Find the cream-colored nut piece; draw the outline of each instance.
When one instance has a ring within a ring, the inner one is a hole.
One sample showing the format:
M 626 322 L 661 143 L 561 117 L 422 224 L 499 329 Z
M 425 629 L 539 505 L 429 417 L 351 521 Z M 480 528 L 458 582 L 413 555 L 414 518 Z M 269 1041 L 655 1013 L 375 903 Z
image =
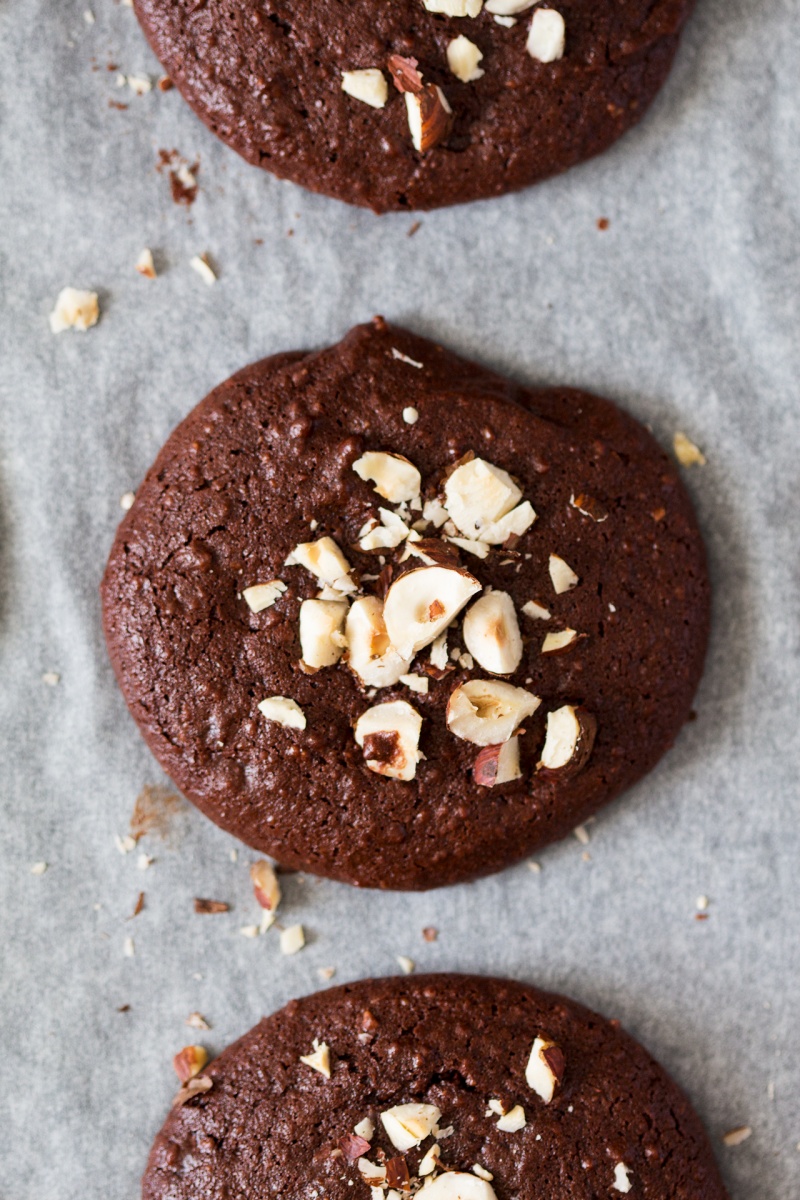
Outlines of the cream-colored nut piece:
M 273 580 L 269 582 L 254 585 L 243 590 L 242 596 L 250 609 L 253 613 L 258 613 L 272 606 L 287 589 L 286 585 L 279 580 Z
M 354 1134 L 362 1138 L 367 1142 L 371 1142 L 375 1131 L 375 1126 L 373 1121 L 368 1116 L 355 1125 L 353 1129 Z
M 514 781 L 522 777 L 518 737 L 514 737 L 498 745 L 485 746 L 478 754 L 473 769 L 473 777 L 478 785 L 491 787 Z
M 364 685 L 370 687 L 388 687 L 394 685 L 408 672 L 412 660 L 402 658 L 391 644 L 384 620 L 382 603 L 378 597 L 368 596 L 355 600 L 347 615 L 345 634 L 348 645 L 348 661 L 350 667 Z
M 502 591 L 490 591 L 480 596 L 466 612 L 463 622 L 463 638 L 468 650 L 483 669 L 492 673 L 501 675 L 514 673 L 522 659 L 523 645 L 514 603 L 510 595 Z
M 629 1169 L 624 1163 L 620 1162 L 615 1165 L 614 1172 L 614 1180 L 612 1187 L 617 1191 L 621 1193 L 626 1194 L 631 1191 L 632 1187 L 631 1181 L 629 1177 L 631 1173 Z
M 368 68 L 342 72 L 342 90 L 352 97 L 378 109 L 383 108 L 388 100 L 388 87 L 386 79 L 380 69 L 374 68 Z
M 316 541 L 298 544 L 286 559 L 285 565 L 301 565 L 322 582 L 335 587 L 342 593 L 356 590 L 355 585 L 350 577 L 351 567 L 338 545 L 330 536 L 324 536 Z
M 673 445 L 674 453 L 682 466 L 705 465 L 707 460 L 701 450 L 683 432 L 677 431 L 673 439 Z
M 461 568 L 438 566 L 424 566 L 407 571 L 391 584 L 384 603 L 384 620 L 391 644 L 404 659 L 412 659 L 417 652 L 434 641 L 447 627 L 475 594 L 482 589 L 478 580 Z
M 288 728 L 294 728 L 300 730 L 305 730 L 307 724 L 305 715 L 299 705 L 292 699 L 280 696 L 272 696 L 261 701 L 258 705 L 259 710 L 267 720 Z
M 363 748 L 367 767 L 374 772 L 387 777 L 405 781 L 414 780 L 417 764 L 422 757 L 418 748 L 422 717 L 412 705 L 405 701 L 392 701 L 373 706 L 362 714 L 356 722 L 354 731 L 357 744 Z
M 564 630 L 548 633 L 543 641 L 541 652 L 545 654 L 553 653 L 557 653 L 567 649 L 579 638 L 576 630 L 569 628 L 564 629 Z
M 446 539 L 466 552 L 472 554 L 481 559 L 485 559 L 488 555 L 489 551 L 488 545 L 483 542 L 474 539 L 451 536 Z
M 420 1177 L 428 1176 L 434 1172 L 438 1164 L 441 1154 L 441 1146 L 435 1141 L 420 1161 L 417 1172 Z
M 596 718 L 584 710 L 570 705 L 566 705 L 548 714 L 546 737 L 537 769 L 560 770 L 568 766 L 579 767 L 585 763 L 592 750 L 596 728 Z
M 455 469 L 446 481 L 444 489 L 444 506 L 459 531 L 469 538 L 478 538 L 483 530 L 510 512 L 522 498 L 522 493 L 507 472 L 480 458 L 474 458 Z
M 501 545 L 511 536 L 521 537 L 532 526 L 537 516 L 530 502 L 524 501 L 498 520 L 485 527 L 478 536 L 480 542 L 495 545 Z
M 495 15 L 510 16 L 516 15 L 532 7 L 538 0 L 486 0 L 485 7 L 487 12 Z
M 395 1106 L 381 1113 L 380 1117 L 386 1133 L 395 1148 L 404 1153 L 417 1146 L 434 1131 L 442 1113 L 435 1105 L 423 1103 L 409 1103 Z
M 386 1176 L 386 1168 L 382 1165 L 376 1164 L 363 1157 L 358 1159 L 358 1170 L 365 1182 L 370 1183 L 376 1183 L 385 1180 Z
M 302 924 L 295 924 L 286 928 L 281 931 L 279 943 L 281 953 L 288 956 L 298 953 L 305 945 L 305 932 Z
M 252 864 L 250 871 L 250 875 L 253 886 L 255 898 L 260 907 L 266 911 L 274 913 L 280 904 L 281 896 L 281 889 L 274 867 L 266 860 L 262 859 Z
M 522 607 L 522 612 L 527 616 L 533 619 L 548 620 L 552 617 L 549 610 L 542 605 L 535 601 L 528 601 Z
M 557 1045 L 549 1039 L 537 1037 L 533 1043 L 526 1071 L 526 1082 L 546 1105 L 552 1101 L 556 1088 L 564 1077 L 565 1061 L 563 1053 Z
M 541 703 L 540 698 L 526 690 L 498 680 L 470 680 L 454 690 L 448 702 L 446 719 L 448 727 L 453 734 L 476 745 L 492 746 L 509 740 L 526 718 L 534 713 Z
M 554 9 L 537 9 L 533 16 L 526 45 L 527 52 L 533 58 L 543 63 L 549 63 L 563 58 L 565 47 L 565 24 L 563 16 Z
M 452 1171 L 447 1171 L 439 1176 L 431 1183 L 424 1188 L 425 1200 L 497 1200 L 496 1193 L 489 1182 L 471 1173 Z
M 51 332 L 58 333 L 70 329 L 84 332 L 96 324 L 99 318 L 98 293 L 66 287 L 58 295 L 55 306 L 49 317 Z
M 524 1110 L 521 1105 L 516 1105 L 507 1113 L 501 1116 L 497 1123 L 497 1129 L 504 1132 L 517 1132 L 526 1126 L 527 1122 Z
M 188 1045 L 173 1057 L 173 1066 L 181 1082 L 186 1083 L 197 1075 L 208 1062 L 208 1053 L 202 1045 Z
M 315 599 L 303 600 L 300 607 L 299 622 L 299 634 L 303 662 L 308 666 L 317 669 L 331 666 L 338 662 L 342 655 L 346 645 L 346 638 L 342 631 L 348 611 L 347 601 L 334 601 Z
M 549 557 L 549 574 L 556 594 L 560 595 L 574 588 L 579 582 L 579 577 L 565 561 L 564 559 L 552 553 Z
M 367 551 L 386 548 L 391 549 L 396 547 L 409 536 L 410 530 L 400 516 L 386 508 L 378 508 L 382 523 L 370 522 L 361 530 L 359 537 L 359 545 L 362 550 Z
M 423 5 L 429 12 L 438 13 L 453 17 L 476 17 L 480 14 L 483 4 L 483 0 L 423 0 Z
M 331 1079 L 331 1072 L 330 1049 L 326 1042 L 321 1042 L 316 1038 L 313 1039 L 313 1051 L 309 1055 L 300 1055 L 300 1061 L 321 1074 L 327 1079 Z
M 135 264 L 135 270 L 144 277 L 152 280 L 156 278 L 157 274 L 152 253 L 149 248 L 145 248 L 140 253 Z
M 462 34 L 448 44 L 446 53 L 449 67 L 451 71 L 460 81 L 467 83 L 475 81 L 483 76 L 485 72 L 478 65 L 484 57 L 478 46 Z
M 362 480 L 372 482 L 377 493 L 391 503 L 398 504 L 409 501 L 419 496 L 421 488 L 421 479 L 420 472 L 408 459 L 396 454 L 384 452 L 367 452 L 353 463 L 353 469 Z

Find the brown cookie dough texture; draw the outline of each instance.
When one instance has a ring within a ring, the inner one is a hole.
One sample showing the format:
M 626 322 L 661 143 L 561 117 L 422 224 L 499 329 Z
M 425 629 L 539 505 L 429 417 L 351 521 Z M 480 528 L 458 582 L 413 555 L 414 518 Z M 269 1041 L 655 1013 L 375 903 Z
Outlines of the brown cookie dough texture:
M 106 639 L 123 694 L 152 751 L 183 792 L 217 824 L 286 865 L 370 887 L 420 890 L 500 869 L 568 832 L 655 765 L 688 716 L 707 641 L 709 598 L 704 552 L 689 500 L 670 462 L 643 427 L 604 399 L 564 388 L 527 390 L 377 318 L 326 351 L 277 357 L 248 367 L 211 393 L 174 432 L 145 479 L 118 531 L 102 586 Z
M 321 0 L 134 0 L 135 11 L 156 54 L 197 115 L 220 137 L 251 162 L 306 187 L 377 211 L 432 208 L 500 194 L 524 187 L 605 150 L 643 114 L 667 76 L 693 0 L 565 0 L 545 6 L 538 0 L 350 0 L 345 4 Z
M 153 1146 L 143 1182 L 143 1200 L 205 1200 L 212 1197 L 299 1197 L 317 1200 L 401 1200 L 415 1194 L 429 1200 L 616 1200 L 725 1200 L 726 1194 L 699 1118 L 661 1067 L 619 1026 L 569 1000 L 519 983 L 457 975 L 362 981 L 295 1001 L 257 1026 L 217 1058 L 198 1078 L 206 1090 L 173 1109 Z

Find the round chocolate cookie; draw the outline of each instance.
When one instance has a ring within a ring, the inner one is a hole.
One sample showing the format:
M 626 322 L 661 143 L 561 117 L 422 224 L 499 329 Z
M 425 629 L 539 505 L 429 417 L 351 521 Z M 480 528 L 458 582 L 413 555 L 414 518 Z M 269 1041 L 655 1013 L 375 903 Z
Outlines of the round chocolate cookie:
M 706 645 L 710 601 L 704 551 L 689 500 L 670 462 L 645 430 L 608 401 L 568 389 L 526 390 L 378 318 L 329 350 L 255 363 L 212 392 L 171 435 L 121 523 L 102 585 L 105 630 L 113 664 L 128 705 L 156 757 L 186 795 L 219 825 L 285 865 L 372 887 L 419 890 L 494 871 L 564 835 L 654 765 L 687 720 Z
M 182 1090 L 152 1149 L 143 1182 L 143 1200 L 204 1200 L 211 1197 L 268 1196 L 334 1200 L 399 1200 L 420 1191 L 426 1200 L 583 1200 L 630 1193 L 632 1200 L 725 1200 L 726 1195 L 703 1127 L 681 1091 L 646 1051 L 618 1026 L 569 1000 L 518 983 L 458 974 L 361 981 L 294 1001 L 247 1033 Z
M 538 0 L 351 0 L 346 4 L 311 0 L 133 0 L 136 12 L 156 55 L 200 118 L 247 160 L 306 187 L 378 211 L 432 208 L 500 194 L 524 187 L 603 151 L 642 116 L 668 74 L 692 0 L 565 0 L 545 8 Z

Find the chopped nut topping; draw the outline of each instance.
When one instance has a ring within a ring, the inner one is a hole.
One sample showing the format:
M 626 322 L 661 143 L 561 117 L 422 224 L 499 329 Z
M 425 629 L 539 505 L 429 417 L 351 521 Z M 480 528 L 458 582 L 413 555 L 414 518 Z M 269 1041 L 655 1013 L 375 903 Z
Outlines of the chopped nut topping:
M 563 630 L 547 634 L 542 644 L 542 653 L 546 654 L 553 653 L 557 653 L 567 649 L 578 640 L 578 633 L 573 629 L 568 628 Z
M 538 0 L 486 0 L 485 8 L 487 12 L 496 15 L 501 15 L 505 16 L 516 15 L 532 7 Z
M 51 332 L 58 333 L 70 329 L 83 332 L 94 326 L 98 321 L 100 313 L 97 293 L 68 287 L 59 292 L 55 307 L 49 318 Z
M 421 153 L 425 153 L 433 148 L 446 138 L 450 131 L 452 120 L 452 109 L 441 88 L 434 84 L 427 84 L 418 92 L 405 92 L 408 122 L 414 148 Z
M 683 433 L 679 431 L 674 435 L 673 442 L 674 453 L 680 464 L 687 467 L 694 465 L 704 466 L 707 461 L 700 449 Z
M 209 1030 L 210 1026 L 204 1017 L 198 1012 L 192 1012 L 186 1020 L 186 1025 L 199 1030 Z
M 286 585 L 278 579 L 268 582 L 251 586 L 243 590 L 242 597 L 253 613 L 258 613 L 272 606 L 287 589 Z
M 299 705 L 292 699 L 279 696 L 273 696 L 262 700 L 258 705 L 259 710 L 268 721 L 290 728 L 304 730 L 307 724 L 305 715 Z
M 497 1129 L 506 1132 L 516 1132 L 525 1127 L 527 1123 L 524 1108 L 520 1105 L 516 1105 L 507 1113 L 502 1115 L 497 1123 Z
M 402 418 L 405 423 L 411 425 L 416 424 L 419 419 L 419 412 L 414 406 L 406 406 L 402 412 Z
M 418 1168 L 418 1175 L 423 1178 L 433 1173 L 437 1167 L 441 1154 L 441 1146 L 435 1141 L 420 1161 Z
M 523 645 L 513 600 L 508 593 L 501 591 L 490 591 L 480 596 L 467 611 L 463 623 L 463 638 L 468 650 L 481 667 L 494 674 L 504 675 L 513 673 L 522 661 Z
M 522 493 L 507 472 L 480 458 L 472 458 L 455 469 L 446 480 L 444 507 L 459 531 L 468 538 L 478 539 L 481 532 L 511 511 L 522 498 Z
M 571 772 L 575 772 L 584 766 L 590 755 L 593 747 L 597 725 L 594 716 L 582 708 L 570 705 L 566 705 L 548 714 L 546 739 L 537 768 L 560 772 L 569 767 Z
M 331 1072 L 330 1051 L 326 1042 L 321 1042 L 315 1037 L 313 1043 L 313 1049 L 312 1053 L 300 1056 L 300 1061 L 314 1070 L 323 1075 L 326 1079 L 331 1079 Z
M 301 565 L 322 582 L 336 588 L 341 594 L 357 590 L 350 576 L 352 568 L 336 543 L 329 535 L 312 542 L 298 544 L 286 559 L 286 565 Z
M 563 58 L 565 47 L 565 24 L 563 16 L 554 9 L 537 9 L 533 16 L 526 45 L 526 49 L 531 57 L 543 63 L 549 63 Z
M 342 656 L 347 641 L 342 631 L 348 612 L 348 605 L 346 601 L 334 601 L 315 599 L 308 599 L 301 602 L 299 618 L 299 632 L 303 664 L 315 669 L 320 669 L 334 665 Z
M 477 17 L 481 11 L 484 0 L 423 0 L 423 5 L 429 12 L 438 13 L 453 17 Z
M 486 1181 L 492 1181 L 494 1177 L 491 1172 L 490 1172 L 477 1163 L 472 1165 L 472 1172 L 479 1178 Z
M 181 1107 L 195 1096 L 208 1092 L 213 1087 L 213 1080 L 207 1076 L 199 1075 L 190 1079 L 180 1090 L 173 1101 L 173 1107 Z
M 371 770 L 386 777 L 408 781 L 415 777 L 417 764 L 421 757 L 418 746 L 423 717 L 406 701 L 392 701 L 374 706 L 363 713 L 358 719 L 355 726 L 355 741 L 364 749 L 366 765 Z
M 390 586 L 386 596 L 383 615 L 390 641 L 402 657 L 409 660 L 420 650 L 434 641 L 447 627 L 475 593 L 481 590 L 481 584 L 465 570 L 443 566 L 424 566 L 406 572 Z
M 608 517 L 608 512 L 595 498 L 584 493 L 582 493 L 577 496 L 571 494 L 570 501 L 570 505 L 597 523 L 603 523 Z
M 449 67 L 452 73 L 462 82 L 467 83 L 475 81 L 483 76 L 485 72 L 478 65 L 484 57 L 479 47 L 464 35 L 460 35 L 448 44 L 446 53 Z
M 475 680 L 468 681 L 454 690 L 448 703 L 446 720 L 449 729 L 457 736 L 480 746 L 492 746 L 510 740 L 525 718 L 533 714 L 541 703 L 540 699 L 524 689 L 496 680 Z
M 579 577 L 559 555 L 551 554 L 549 558 L 549 572 L 553 587 L 557 595 L 563 594 L 576 586 L 579 582 Z
M 342 72 L 342 90 L 352 97 L 367 104 L 372 107 L 380 109 L 384 107 L 388 99 L 388 87 L 385 77 L 379 68 L 367 68 Z
M 353 469 L 362 480 L 373 482 L 376 491 L 385 499 L 394 504 L 410 501 L 420 494 L 421 486 L 421 477 L 417 468 L 407 459 L 400 455 L 383 452 L 367 452 L 353 463 Z
M 521 611 L 526 615 L 532 619 L 547 620 L 551 619 L 551 614 L 549 610 L 537 602 L 532 600 L 523 605 Z
M 362 550 L 367 551 L 385 548 L 390 549 L 395 548 L 410 535 L 411 531 L 400 516 L 390 510 L 383 508 L 379 508 L 379 512 L 383 525 L 379 524 L 373 520 L 363 527 L 359 536 L 359 545 Z
M 393 346 L 391 350 L 392 357 L 396 360 L 403 362 L 418 369 L 422 369 L 424 364 L 413 359 L 403 353 Z
M 384 621 L 383 604 L 376 596 L 367 596 L 355 601 L 348 612 L 345 630 L 348 647 L 348 660 L 350 668 L 367 687 L 388 687 L 398 682 L 407 673 L 411 663 L 411 656 L 402 658 L 391 644 Z
M 396 54 L 391 54 L 386 62 L 397 90 L 402 93 L 410 92 L 414 93 L 423 90 L 423 78 L 421 73 L 418 69 L 418 60 L 411 57 L 406 57 Z
M 474 782 L 481 786 L 491 787 L 513 781 L 522 777 L 519 754 L 519 739 L 513 736 L 506 743 L 484 747 L 477 756 L 473 769 Z
M 413 691 L 419 694 L 427 694 L 429 690 L 429 681 L 428 677 L 417 674 L 405 674 L 400 677 L 400 681 Z
M 614 1180 L 612 1187 L 620 1193 L 627 1193 L 631 1191 L 632 1185 L 629 1177 L 630 1173 L 630 1169 L 623 1162 L 618 1162 L 614 1169 Z
M 351 1163 L 355 1162 L 369 1152 L 370 1148 L 370 1141 L 354 1133 L 348 1133 L 339 1139 L 339 1145 L 346 1159 Z
M 526 1082 L 547 1105 L 552 1101 L 556 1088 L 563 1080 L 566 1063 L 563 1052 L 552 1040 L 538 1037 L 534 1040 L 526 1070 Z
M 410 1103 L 392 1107 L 380 1114 L 380 1118 L 386 1133 L 394 1147 L 404 1153 L 416 1147 L 434 1131 L 441 1116 L 441 1112 L 435 1105 L 422 1103 Z
M 446 1171 L 425 1187 L 425 1200 L 497 1200 L 494 1190 L 489 1182 L 473 1174 L 454 1171 Z

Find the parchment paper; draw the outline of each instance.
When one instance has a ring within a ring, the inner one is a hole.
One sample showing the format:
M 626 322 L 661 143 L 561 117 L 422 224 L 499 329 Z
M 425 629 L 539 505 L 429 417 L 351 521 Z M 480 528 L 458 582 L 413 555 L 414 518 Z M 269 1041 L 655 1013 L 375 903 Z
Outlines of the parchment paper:
M 321 987 L 318 968 L 336 966 L 335 982 L 398 970 L 396 955 L 410 955 L 420 968 L 497 972 L 563 990 L 624 1022 L 685 1086 L 706 1121 L 735 1200 L 789 1200 L 800 1195 L 798 664 L 800 365 L 797 308 L 800 231 L 800 4 L 795 0 L 700 0 L 670 82 L 645 123 L 599 160 L 519 196 L 424 216 L 411 238 L 412 216 L 378 218 L 278 182 L 243 163 L 200 125 L 175 91 L 135 96 L 116 74 L 160 75 L 130 9 L 107 0 L 0 0 L 0 441 L 0 736 L 3 746 L 0 900 L 0 1195 L 3 1200 L 133 1200 L 149 1146 L 176 1088 L 170 1058 L 184 1043 L 202 1039 L 213 1053 L 291 997 Z M 650 425 L 665 445 L 680 428 L 704 449 L 709 463 L 687 473 L 709 546 L 715 589 L 714 635 L 696 717 L 659 769 L 590 826 L 590 845 L 572 839 L 540 855 L 541 874 L 520 866 L 474 885 L 421 895 L 366 894 L 314 878 L 287 877 L 284 922 L 305 924 L 309 945 L 293 959 L 280 955 L 276 932 L 249 941 L 238 930 L 258 918 L 248 882 L 249 853 L 187 806 L 171 818 L 166 840 L 150 832 L 129 855 L 116 849 L 143 785 L 165 783 L 118 695 L 101 639 L 97 587 L 126 491 L 134 489 L 172 427 L 210 388 L 247 362 L 278 350 L 325 345 L 377 311 L 528 382 L 565 382 L 610 395 Z M 99 290 L 103 319 L 88 333 L 51 334 L 46 317 L 63 285 Z M 199 196 L 191 209 L 174 204 L 157 153 L 173 148 L 198 167 Z M 143 246 L 153 248 L 160 278 L 143 280 L 133 266 Z M 220 276 L 209 288 L 187 264 L 207 251 Z M 229 914 L 195 916 L 195 895 L 229 901 Z M 736 1149 L 721 1145 L 722 1133 L 749 1124 L 753 1135 Z M 201 1035 L 183 1023 L 197 1009 L 213 1027 Z M 710 898 L 706 921 L 694 919 L 700 895 Z M 141 890 L 146 908 L 128 921 Z

